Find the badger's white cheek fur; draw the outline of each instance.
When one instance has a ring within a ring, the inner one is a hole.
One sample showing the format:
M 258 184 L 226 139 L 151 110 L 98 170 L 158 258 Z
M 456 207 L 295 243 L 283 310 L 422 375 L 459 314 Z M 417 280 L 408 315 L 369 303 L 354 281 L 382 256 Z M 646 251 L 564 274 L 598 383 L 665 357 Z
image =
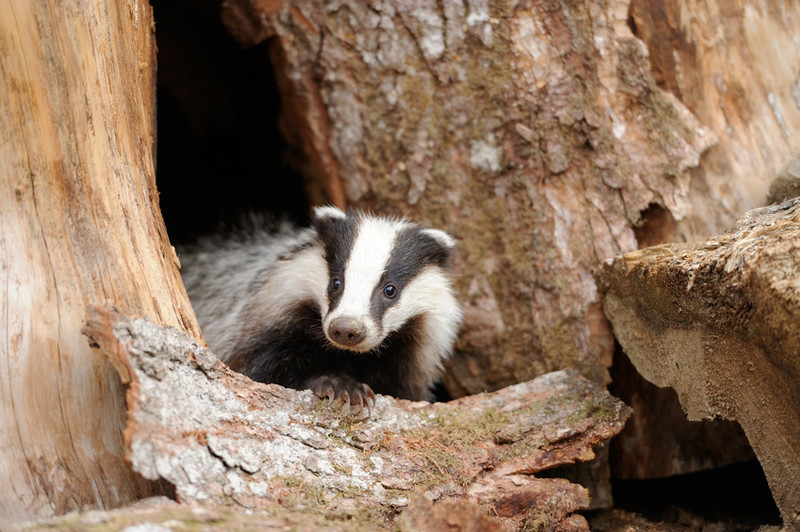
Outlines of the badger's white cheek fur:
M 319 294 L 324 294 L 328 283 L 327 276 L 320 276 L 318 272 L 327 270 L 321 251 L 318 247 L 312 247 L 297 253 L 291 261 L 279 263 L 271 270 L 270 274 L 259 291 L 254 295 L 249 307 L 249 311 L 252 315 L 256 315 L 259 319 L 253 322 L 254 327 L 264 322 L 275 323 L 280 322 L 290 311 L 291 307 L 299 301 L 312 301 L 319 307 L 321 316 L 328 312 L 328 300 Z
M 417 339 L 424 343 L 430 343 L 432 347 L 444 354 L 449 351 L 449 345 L 453 342 L 462 318 L 462 313 L 446 275 L 439 268 L 431 267 L 419 273 L 404 289 L 398 302 L 387 310 L 383 318 L 383 326 L 386 335 L 398 330 L 415 317 L 425 315 L 421 334 L 426 337 Z

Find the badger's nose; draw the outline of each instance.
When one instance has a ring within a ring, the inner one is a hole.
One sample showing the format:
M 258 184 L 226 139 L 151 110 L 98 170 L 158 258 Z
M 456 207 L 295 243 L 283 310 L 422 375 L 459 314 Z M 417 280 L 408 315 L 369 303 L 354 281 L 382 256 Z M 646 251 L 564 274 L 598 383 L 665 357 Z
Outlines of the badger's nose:
M 343 346 L 356 346 L 364 340 L 365 336 L 365 329 L 362 323 L 357 319 L 350 317 L 338 317 L 331 321 L 328 328 L 329 337 L 335 342 Z

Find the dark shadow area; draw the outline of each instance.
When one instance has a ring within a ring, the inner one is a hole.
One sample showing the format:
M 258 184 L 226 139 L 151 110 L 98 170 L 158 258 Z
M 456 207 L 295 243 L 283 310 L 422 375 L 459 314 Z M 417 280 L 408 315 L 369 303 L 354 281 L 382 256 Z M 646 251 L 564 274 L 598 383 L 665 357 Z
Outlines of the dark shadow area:
M 229 36 L 219 20 L 219 3 L 214 1 L 154 0 L 158 57 L 156 173 L 162 211 L 171 239 L 178 242 L 218 229 L 221 224 L 236 221 L 245 211 L 268 212 L 304 223 L 307 217 L 307 204 L 302 177 L 285 163 L 286 143 L 279 127 L 280 100 L 266 43 L 244 50 Z
M 621 433 L 610 442 L 611 485 L 615 508 L 641 514 L 652 521 L 678 524 L 699 530 L 709 523 L 722 523 L 725 531 L 752 530 L 762 525 L 781 524 L 780 516 L 763 472 L 741 427 L 735 421 L 719 420 L 689 421 L 684 414 L 675 391 L 669 388 L 660 388 L 643 379 L 617 343 L 611 372 L 612 384 L 608 387 L 611 393 L 633 407 L 634 413 Z
M 622 479 L 660 478 L 749 461 L 756 458 L 745 434 L 735 421 L 718 419 L 714 420 L 688 421 L 674 389 L 657 387 L 643 378 L 617 343 L 610 373 L 612 378 L 609 391 L 634 409 L 634 414 L 628 421 L 624 429 L 611 443 L 611 455 L 612 477 Z
M 679 242 L 680 238 L 677 231 L 677 223 L 669 211 L 663 207 L 655 203 L 651 203 L 645 210 L 640 213 L 640 222 L 634 229 L 634 233 L 636 237 L 639 249 L 647 247 L 670 242 Z
M 680 524 L 694 528 L 713 523 L 728 525 L 714 530 L 753 530 L 762 525 L 779 525 L 781 521 L 779 512 L 772 498 L 762 469 L 757 460 L 748 462 L 700 472 L 660 479 L 640 480 L 617 480 L 612 483 L 615 507 L 641 514 L 652 520 Z

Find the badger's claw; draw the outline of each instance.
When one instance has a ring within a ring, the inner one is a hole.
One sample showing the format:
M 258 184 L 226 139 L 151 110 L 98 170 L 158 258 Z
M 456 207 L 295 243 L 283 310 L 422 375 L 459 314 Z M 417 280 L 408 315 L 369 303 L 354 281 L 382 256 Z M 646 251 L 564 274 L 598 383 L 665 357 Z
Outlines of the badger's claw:
M 360 382 L 344 374 L 326 374 L 310 378 L 305 383 L 306 388 L 312 390 L 319 399 L 328 399 L 329 404 L 333 404 L 340 408 L 347 410 L 358 415 L 365 407 L 370 413 L 375 403 L 375 395 L 369 385 Z

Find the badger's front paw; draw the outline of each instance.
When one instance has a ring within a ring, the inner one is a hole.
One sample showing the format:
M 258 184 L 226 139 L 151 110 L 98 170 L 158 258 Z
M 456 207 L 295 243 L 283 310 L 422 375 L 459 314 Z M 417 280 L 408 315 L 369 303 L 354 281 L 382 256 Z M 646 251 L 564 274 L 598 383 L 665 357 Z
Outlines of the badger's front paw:
M 330 403 L 346 408 L 355 413 L 361 412 L 365 408 L 370 411 L 375 403 L 375 394 L 367 384 L 361 383 L 346 374 L 326 374 L 309 378 L 305 383 L 305 387 L 313 391 L 318 398 L 323 399 L 327 398 Z

